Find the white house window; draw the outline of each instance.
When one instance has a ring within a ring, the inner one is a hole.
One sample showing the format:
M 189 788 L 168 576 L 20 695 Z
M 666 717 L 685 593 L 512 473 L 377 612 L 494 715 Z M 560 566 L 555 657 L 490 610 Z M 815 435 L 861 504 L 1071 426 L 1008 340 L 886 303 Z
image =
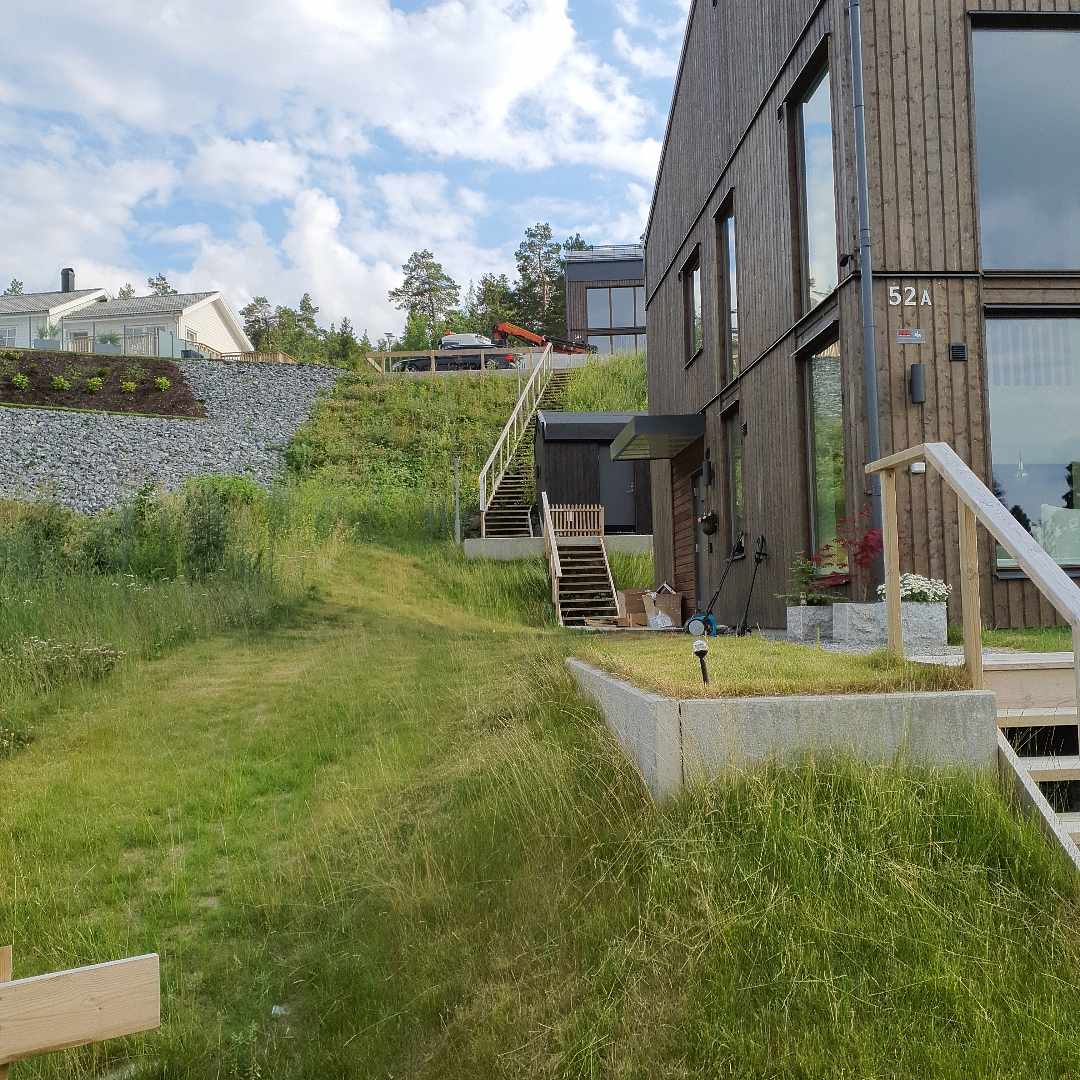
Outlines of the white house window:
M 198 335 L 197 331 L 193 328 L 188 327 L 186 333 L 188 341 L 193 343 L 198 341 Z
M 16 328 L 11 326 L 5 327 L 0 326 L 0 347 L 13 347 L 16 343 Z

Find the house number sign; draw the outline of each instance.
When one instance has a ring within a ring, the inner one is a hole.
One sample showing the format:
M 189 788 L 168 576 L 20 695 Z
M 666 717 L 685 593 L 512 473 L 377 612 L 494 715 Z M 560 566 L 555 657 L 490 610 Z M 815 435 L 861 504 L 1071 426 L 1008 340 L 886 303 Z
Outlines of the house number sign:
M 923 289 L 920 296 L 919 291 L 916 287 L 908 286 L 890 285 L 888 290 L 889 304 L 893 307 L 933 307 L 933 301 L 929 289 Z

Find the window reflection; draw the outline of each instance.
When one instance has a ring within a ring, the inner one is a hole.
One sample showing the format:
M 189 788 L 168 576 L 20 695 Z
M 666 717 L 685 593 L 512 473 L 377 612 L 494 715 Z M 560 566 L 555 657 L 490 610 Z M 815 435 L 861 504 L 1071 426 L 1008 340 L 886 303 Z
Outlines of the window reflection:
M 1075 180 L 1080 169 L 1080 81 L 1080 32 L 1054 30 L 978 30 L 973 35 L 982 261 L 986 268 L 1074 269 L 1080 266 L 1077 238 L 1080 227 L 1080 188 Z
M 1044 319 L 988 319 L 986 332 L 993 477 L 993 491 L 1010 512 L 1061 565 L 1080 567 L 1080 421 L 1080 319 L 1048 318 Z M 999 548 L 998 565 L 1008 570 L 1018 564 Z
M 836 289 L 838 282 L 837 230 L 834 180 L 834 166 L 830 76 L 827 70 L 803 100 L 800 107 L 805 249 L 804 271 L 807 277 L 804 289 L 804 302 L 812 309 Z
M 812 492 L 813 547 L 827 556 L 819 568 L 824 573 L 843 571 L 848 568 L 846 555 L 838 543 L 839 527 L 845 516 L 845 449 L 843 419 L 841 358 L 838 344 L 833 344 L 808 360 L 808 404 L 811 466 L 813 483 Z

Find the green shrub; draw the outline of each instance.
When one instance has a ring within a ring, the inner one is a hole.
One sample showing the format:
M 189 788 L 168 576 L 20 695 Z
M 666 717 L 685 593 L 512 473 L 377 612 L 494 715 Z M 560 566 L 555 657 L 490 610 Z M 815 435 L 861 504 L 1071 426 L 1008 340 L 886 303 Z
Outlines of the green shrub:
M 154 385 L 159 392 L 164 392 L 170 389 L 171 383 L 167 377 L 161 376 L 154 380 Z
M 71 388 L 71 382 L 65 377 L 61 375 L 57 375 L 52 377 L 50 384 L 53 390 L 60 391 L 69 391 Z
M 8 758 L 29 746 L 32 741 L 32 736 L 25 732 L 0 724 L 0 761 Z
M 116 332 L 110 332 L 98 335 L 97 340 L 99 343 L 112 346 L 118 346 L 121 341 L 120 334 Z
M 138 386 L 137 382 L 129 379 L 121 381 L 120 388 L 122 393 L 131 394 L 137 390 Z
M 104 379 L 98 376 L 94 376 L 86 380 L 86 389 L 88 393 L 93 394 L 100 392 L 104 385 Z
M 10 380 L 13 387 L 20 391 L 24 391 L 28 389 L 30 385 L 30 381 L 27 375 L 20 372 L 13 375 Z

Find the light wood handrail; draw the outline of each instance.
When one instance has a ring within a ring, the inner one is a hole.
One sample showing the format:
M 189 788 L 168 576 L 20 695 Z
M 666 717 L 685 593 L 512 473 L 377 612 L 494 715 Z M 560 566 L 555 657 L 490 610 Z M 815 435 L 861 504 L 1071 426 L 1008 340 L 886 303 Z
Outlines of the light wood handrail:
M 547 492 L 543 491 L 541 495 L 541 516 L 545 550 L 548 559 L 552 588 L 552 600 L 561 626 L 562 618 L 559 602 L 562 573 L 561 561 L 558 550 L 557 538 L 554 527 L 550 505 Z
M 490 504 L 490 499 L 497 490 L 507 471 L 524 433 L 546 389 L 553 370 L 552 359 L 552 346 L 548 344 L 524 388 L 492 452 L 480 473 L 479 481 L 481 521 L 481 532 L 485 535 L 485 517 Z
M 1078 706 L 1080 706 L 1080 589 L 1059 564 L 1032 537 L 948 444 L 932 441 L 866 465 L 866 473 L 883 475 L 883 523 L 886 557 L 886 595 L 890 650 L 902 651 L 898 528 L 895 492 L 896 469 L 922 461 L 931 466 L 957 498 L 960 524 L 961 586 L 966 661 L 976 689 L 985 686 L 982 655 L 982 625 L 977 527 L 981 524 L 1010 555 L 1056 611 L 1072 628 Z

